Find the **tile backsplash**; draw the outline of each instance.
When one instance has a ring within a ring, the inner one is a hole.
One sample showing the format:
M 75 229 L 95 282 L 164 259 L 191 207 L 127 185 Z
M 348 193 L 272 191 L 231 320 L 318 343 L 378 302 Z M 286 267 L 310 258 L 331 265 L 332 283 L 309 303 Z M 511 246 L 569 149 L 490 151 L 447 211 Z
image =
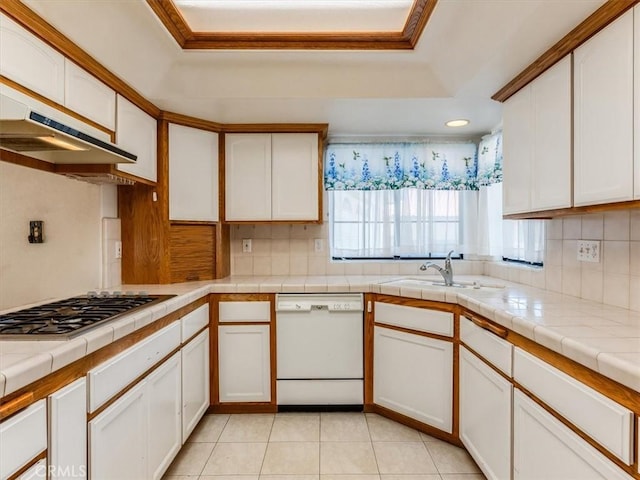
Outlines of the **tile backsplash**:
M 496 262 L 487 264 L 485 274 L 531 285 L 601 303 L 640 311 L 640 210 L 635 209 L 583 215 L 554 219 L 547 222 L 547 242 L 543 269 L 535 270 L 524 267 L 512 267 Z M 601 247 L 601 257 L 598 263 L 582 262 L 577 260 L 578 240 L 599 240 Z
M 285 225 L 241 225 L 231 226 L 231 270 L 233 275 L 286 275 L 290 276 L 303 275 L 416 275 L 420 273 L 418 267 L 425 261 L 348 261 L 334 262 L 329 257 L 329 227 L 327 222 L 321 225 L 305 225 L 301 224 Z M 454 271 L 458 274 L 483 274 L 483 262 L 466 260 L 454 261 Z M 249 254 L 242 251 L 242 239 L 252 239 L 252 250 Z M 320 240 L 321 251 L 316 250 L 316 240 Z
M 53 298 L 75 295 L 81 292 L 99 288 L 101 283 L 101 247 L 102 187 L 74 180 L 58 175 L 0 161 L 0 310 Z M 29 220 L 44 220 L 44 244 L 30 244 L 27 240 Z
M 547 222 L 547 242 L 543 269 L 495 262 L 467 260 L 454 262 L 455 274 L 484 274 L 610 305 L 640 311 L 640 210 L 624 210 L 554 219 Z M 331 262 L 328 252 L 329 227 L 327 223 L 321 225 L 232 225 L 231 236 L 231 269 L 233 275 L 416 275 L 422 261 L 354 262 Z M 577 257 L 577 240 L 600 240 L 602 250 L 600 263 L 578 262 Z M 252 239 L 252 249 L 250 253 L 242 251 L 242 239 Z M 321 240 L 322 251 L 316 251 L 316 239 Z

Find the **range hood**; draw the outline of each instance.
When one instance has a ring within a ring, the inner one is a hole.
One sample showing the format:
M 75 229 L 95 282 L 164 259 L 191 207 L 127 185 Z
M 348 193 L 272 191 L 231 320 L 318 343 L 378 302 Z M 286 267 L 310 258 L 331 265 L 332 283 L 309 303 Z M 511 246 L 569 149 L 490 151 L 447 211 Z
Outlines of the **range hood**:
M 123 150 L 111 143 L 91 136 L 54 119 L 41 114 L 33 110 L 29 106 L 0 93 L 0 148 L 15 152 L 51 163 L 66 164 L 99 164 L 136 163 L 137 156 Z

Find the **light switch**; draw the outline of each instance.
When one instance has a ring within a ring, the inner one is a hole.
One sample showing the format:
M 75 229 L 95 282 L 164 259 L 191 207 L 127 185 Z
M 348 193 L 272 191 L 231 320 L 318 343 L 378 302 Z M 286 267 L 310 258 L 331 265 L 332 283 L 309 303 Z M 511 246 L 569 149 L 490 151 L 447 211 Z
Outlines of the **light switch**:
M 115 241 L 114 243 L 115 247 L 114 256 L 115 259 L 121 259 L 122 257 L 122 242 L 120 241 Z
M 252 240 L 250 239 L 243 239 L 242 242 L 242 249 L 243 253 L 251 253 L 252 249 Z
M 314 242 L 314 251 L 317 252 L 322 252 L 324 249 L 324 244 L 323 239 L 315 239 Z

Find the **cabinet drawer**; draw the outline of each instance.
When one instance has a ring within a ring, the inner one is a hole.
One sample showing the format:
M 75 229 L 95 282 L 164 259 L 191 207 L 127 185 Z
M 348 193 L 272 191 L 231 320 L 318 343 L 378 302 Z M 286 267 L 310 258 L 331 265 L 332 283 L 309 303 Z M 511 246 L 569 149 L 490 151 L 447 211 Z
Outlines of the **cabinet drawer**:
M 219 307 L 219 323 L 232 322 L 270 322 L 271 314 L 271 303 L 268 301 L 233 301 L 229 302 L 220 302 Z
M 47 448 L 47 434 L 46 401 L 43 399 L 28 407 L 28 408 L 0 424 L 0 478 L 5 479 L 22 467 Z
M 466 317 L 461 317 L 460 323 L 461 327 L 460 335 L 462 342 L 508 376 L 512 376 L 512 352 L 513 348 L 511 344 L 488 331 L 474 324 L 471 320 Z
M 205 304 L 181 318 L 181 341 L 185 342 L 201 329 L 209 324 L 209 305 Z
M 170 325 L 97 367 L 88 372 L 89 394 L 89 412 L 93 412 L 100 406 L 180 345 L 180 322 L 175 322 Z
M 449 312 L 444 312 L 414 307 L 377 302 L 375 302 L 375 322 L 407 328 L 414 330 L 442 335 L 451 337 L 453 334 L 453 314 Z
M 631 450 L 633 426 L 633 416 L 632 412 L 596 391 L 564 373 L 516 347 L 514 355 L 514 376 L 515 380 L 577 427 L 582 430 L 629 466 L 633 460 L 633 454 Z

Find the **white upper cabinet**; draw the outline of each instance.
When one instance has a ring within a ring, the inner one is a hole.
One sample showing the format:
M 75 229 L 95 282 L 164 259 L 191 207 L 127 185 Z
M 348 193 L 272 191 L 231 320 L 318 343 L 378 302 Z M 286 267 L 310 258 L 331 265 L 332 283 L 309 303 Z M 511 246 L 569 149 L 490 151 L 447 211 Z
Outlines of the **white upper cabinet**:
M 510 214 L 570 207 L 572 202 L 571 191 L 571 57 L 567 56 L 505 102 L 503 123 L 504 159 L 503 171 L 504 179 L 504 214 Z
M 634 42 L 633 11 L 630 10 L 574 51 L 574 204 L 578 206 L 631 200 L 633 196 L 633 46 Z
M 253 220 L 271 220 L 271 134 L 226 134 L 225 139 L 225 176 L 226 220 L 244 221 Z
M 136 164 L 118 164 L 117 169 L 153 182 L 157 182 L 157 121 L 123 97 L 118 94 L 117 99 L 116 144 L 125 150 L 138 156 Z
M 635 51 L 634 64 L 634 199 L 640 199 L 640 4 L 634 7 L 634 53 Z
M 572 92 L 571 55 L 565 58 L 537 78 L 531 85 L 533 140 L 531 203 L 532 210 L 544 210 L 572 207 L 571 177 L 572 170 L 571 139 L 572 104 L 571 100 Z
M 272 220 L 301 220 L 318 219 L 318 204 L 319 200 L 318 189 L 318 134 L 272 134 Z
M 225 218 L 229 221 L 319 221 L 319 187 L 318 134 L 280 133 L 278 134 L 226 134 L 225 139 L 225 197 L 226 201 Z
M 218 211 L 218 137 L 217 133 L 179 125 L 169 124 L 169 220 L 188 220 L 217 222 L 219 218 Z
M 64 92 L 65 60 L 63 55 L 4 15 L 0 15 L 0 74 L 39 94 L 59 104 L 64 104 Z
M 91 120 L 115 132 L 116 92 L 110 88 L 86 71 L 67 59 L 65 59 L 65 106 Z
M 523 213 L 530 210 L 531 204 L 530 186 L 532 155 L 532 145 L 531 132 L 532 128 L 531 107 L 531 85 L 529 84 L 511 97 L 504 103 L 503 120 L 503 214 Z

